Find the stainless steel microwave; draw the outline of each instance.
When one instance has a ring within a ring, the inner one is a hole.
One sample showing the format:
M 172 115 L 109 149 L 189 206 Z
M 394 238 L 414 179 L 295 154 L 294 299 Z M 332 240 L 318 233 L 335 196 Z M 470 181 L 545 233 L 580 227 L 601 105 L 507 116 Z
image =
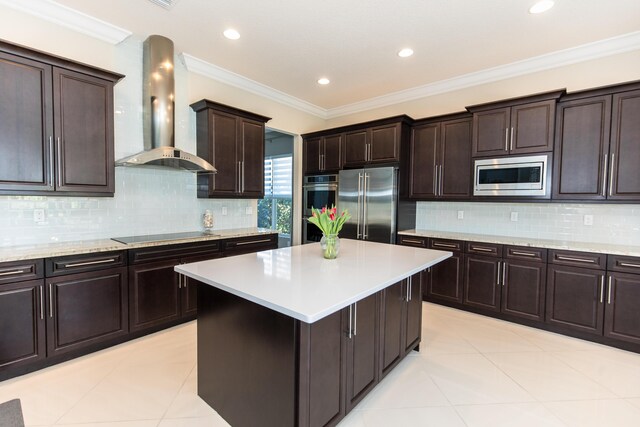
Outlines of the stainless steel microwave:
M 548 194 L 547 169 L 549 163 L 548 155 L 539 155 L 516 157 L 509 157 L 490 159 L 478 159 L 474 161 L 474 196 L 543 196 Z

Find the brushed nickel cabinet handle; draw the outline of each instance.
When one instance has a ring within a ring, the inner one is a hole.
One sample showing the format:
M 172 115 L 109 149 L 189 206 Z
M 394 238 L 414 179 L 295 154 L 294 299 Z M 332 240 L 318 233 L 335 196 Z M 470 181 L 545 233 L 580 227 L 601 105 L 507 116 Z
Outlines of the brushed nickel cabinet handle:
M 241 161 L 241 192 L 244 193 L 245 189 L 245 168 L 244 166 L 245 162 L 243 161 Z
M 26 272 L 23 270 L 12 270 L 14 271 L 1 272 L 0 275 L 1 276 L 11 275 L 16 274 L 20 274 Z
M 76 263 L 64 264 L 64 268 L 78 267 L 85 266 L 114 262 L 117 260 L 114 258 L 109 258 L 111 259 L 106 259 L 93 261 L 83 262 Z
M 608 162 L 608 156 L 606 153 L 604 156 L 604 169 L 602 177 L 602 196 L 606 198 L 606 182 L 607 178 Z
M 348 338 L 351 339 L 352 337 L 352 317 L 353 305 L 349 305 L 349 321 L 348 334 Z
M 49 177 L 50 181 L 49 183 L 49 187 L 53 187 L 54 185 L 55 178 L 54 177 L 55 170 L 54 161 L 55 155 L 53 143 L 53 136 L 49 136 L 49 153 L 50 151 L 49 160 Z
M 603 275 L 601 276 L 600 291 L 600 303 L 603 303 L 604 301 L 604 286 L 605 276 Z
M 255 240 L 243 242 L 237 242 L 236 245 L 241 246 L 239 245 L 244 245 L 260 243 L 269 242 L 272 240 L 270 239 L 262 239 L 258 240 Z
M 51 283 L 49 283 L 49 317 L 52 318 L 53 318 L 53 284 Z
M 58 187 L 62 187 L 62 178 L 63 180 L 62 171 L 62 155 L 61 138 L 57 136 L 57 157 L 56 155 L 58 170 L 58 174 L 57 179 Z
M 493 252 L 493 249 L 481 247 L 472 246 L 471 249 L 476 251 L 487 252 Z
M 442 196 L 443 190 L 443 166 L 441 165 L 439 165 L 439 194 L 437 195 Z
M 407 239 L 402 239 L 402 243 L 410 243 L 419 244 L 423 246 L 424 246 L 424 242 L 419 240 Z
M 505 286 L 506 282 L 506 261 L 504 261 L 502 267 L 502 286 Z
M 437 188 L 438 188 L 437 184 L 438 176 L 437 170 L 437 166 L 434 162 L 433 169 L 433 192 L 434 196 L 437 196 Z
M 619 262 L 619 265 L 625 267 L 640 268 L 640 264 L 629 263 L 625 262 Z
M 608 277 L 608 295 L 607 302 L 610 306 L 611 302 L 612 284 L 612 277 L 610 274 Z
M 354 314 L 353 319 L 354 317 L 353 324 L 353 335 L 354 337 L 357 336 L 357 302 L 353 304 L 354 308 Z
M 43 286 L 38 286 L 38 290 L 40 302 L 40 319 L 43 320 L 44 320 L 44 290 Z
M 510 252 L 513 253 L 511 254 L 518 255 L 531 257 L 535 257 L 538 255 L 534 253 L 533 253 L 517 251 L 514 250 Z
M 614 169 L 615 167 L 615 153 L 611 153 L 611 160 L 609 182 L 609 196 L 612 196 L 613 188 Z
M 556 258 L 559 260 L 571 261 L 576 262 L 588 263 L 592 264 L 596 262 L 595 260 L 591 259 L 586 259 L 573 257 L 563 256 L 557 256 Z
M 513 146 L 514 132 L 514 127 L 511 127 L 510 140 L 510 151 L 513 150 Z
M 501 265 L 502 261 L 498 261 L 497 268 L 497 280 L 496 285 L 501 285 Z
M 509 144 L 508 146 L 509 140 L 509 128 L 505 128 L 505 151 L 508 151 Z
M 458 246 L 454 244 L 443 243 L 435 242 L 434 241 L 433 246 L 436 246 L 450 248 L 457 249 Z

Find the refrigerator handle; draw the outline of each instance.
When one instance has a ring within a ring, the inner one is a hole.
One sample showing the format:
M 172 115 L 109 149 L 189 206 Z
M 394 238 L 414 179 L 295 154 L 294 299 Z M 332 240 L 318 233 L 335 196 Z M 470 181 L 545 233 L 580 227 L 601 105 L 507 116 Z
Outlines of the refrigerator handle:
M 361 232 L 360 228 L 361 226 L 360 222 L 361 218 L 360 212 L 361 214 L 361 208 L 362 186 L 362 178 L 363 178 L 362 174 L 358 174 L 358 182 L 357 205 L 357 211 L 356 215 L 357 223 L 357 234 L 356 239 L 360 239 L 361 237 Z
M 368 220 L 367 213 L 367 193 L 368 191 L 367 182 L 369 178 L 369 174 L 365 173 L 364 175 L 363 202 L 363 233 L 362 237 L 364 241 L 368 238 L 367 229 L 368 223 L 367 225 Z

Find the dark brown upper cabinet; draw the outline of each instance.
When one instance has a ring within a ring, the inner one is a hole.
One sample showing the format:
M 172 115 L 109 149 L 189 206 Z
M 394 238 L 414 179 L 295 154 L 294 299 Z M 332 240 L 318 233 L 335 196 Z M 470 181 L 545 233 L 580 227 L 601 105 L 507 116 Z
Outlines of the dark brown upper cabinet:
M 423 200 L 446 199 L 465 199 L 471 197 L 471 129 L 472 119 L 467 113 L 453 116 L 447 116 L 418 123 L 413 126 L 410 147 L 410 161 L 409 196 L 414 199 Z
M 304 174 L 312 174 L 328 172 L 335 172 L 340 170 L 343 164 L 342 157 L 344 134 L 336 134 L 313 138 L 304 141 Z
M 198 174 L 198 198 L 224 197 L 229 198 L 264 198 L 264 154 L 265 124 L 270 118 L 204 99 L 193 104 L 190 107 L 196 112 L 197 130 L 197 155 L 205 159 L 217 169 L 217 174 Z
M 0 194 L 41 194 L 111 196 L 114 192 L 114 124 L 113 85 L 124 76 L 67 60 L 23 47 L 0 41 L 0 139 Z
M 472 156 L 477 157 L 515 155 L 553 151 L 553 145 L 555 118 L 555 108 L 558 98 L 566 92 L 561 90 L 526 97 L 507 100 L 495 103 L 485 104 L 467 107 L 468 112 L 473 113 Z
M 399 162 L 400 158 L 400 151 L 401 125 L 398 123 L 378 126 L 362 130 L 346 133 L 345 140 L 345 167 L 357 167 L 371 164 Z
M 640 161 L 640 84 L 627 85 L 582 92 L 570 95 L 558 104 L 553 193 L 553 198 L 560 200 L 589 200 L 640 201 L 640 172 L 637 166 Z

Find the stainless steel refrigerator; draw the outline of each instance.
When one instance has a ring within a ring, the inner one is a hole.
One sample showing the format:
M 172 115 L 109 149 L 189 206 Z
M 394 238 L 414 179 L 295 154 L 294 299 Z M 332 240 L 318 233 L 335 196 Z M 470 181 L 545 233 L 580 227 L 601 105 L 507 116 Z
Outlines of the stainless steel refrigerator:
M 338 206 L 340 211 L 347 209 L 352 216 L 344 225 L 339 237 L 395 244 L 397 231 L 399 230 L 415 228 L 415 202 L 401 199 L 399 192 L 398 177 L 398 169 L 394 167 L 370 168 L 343 170 L 339 171 Z

